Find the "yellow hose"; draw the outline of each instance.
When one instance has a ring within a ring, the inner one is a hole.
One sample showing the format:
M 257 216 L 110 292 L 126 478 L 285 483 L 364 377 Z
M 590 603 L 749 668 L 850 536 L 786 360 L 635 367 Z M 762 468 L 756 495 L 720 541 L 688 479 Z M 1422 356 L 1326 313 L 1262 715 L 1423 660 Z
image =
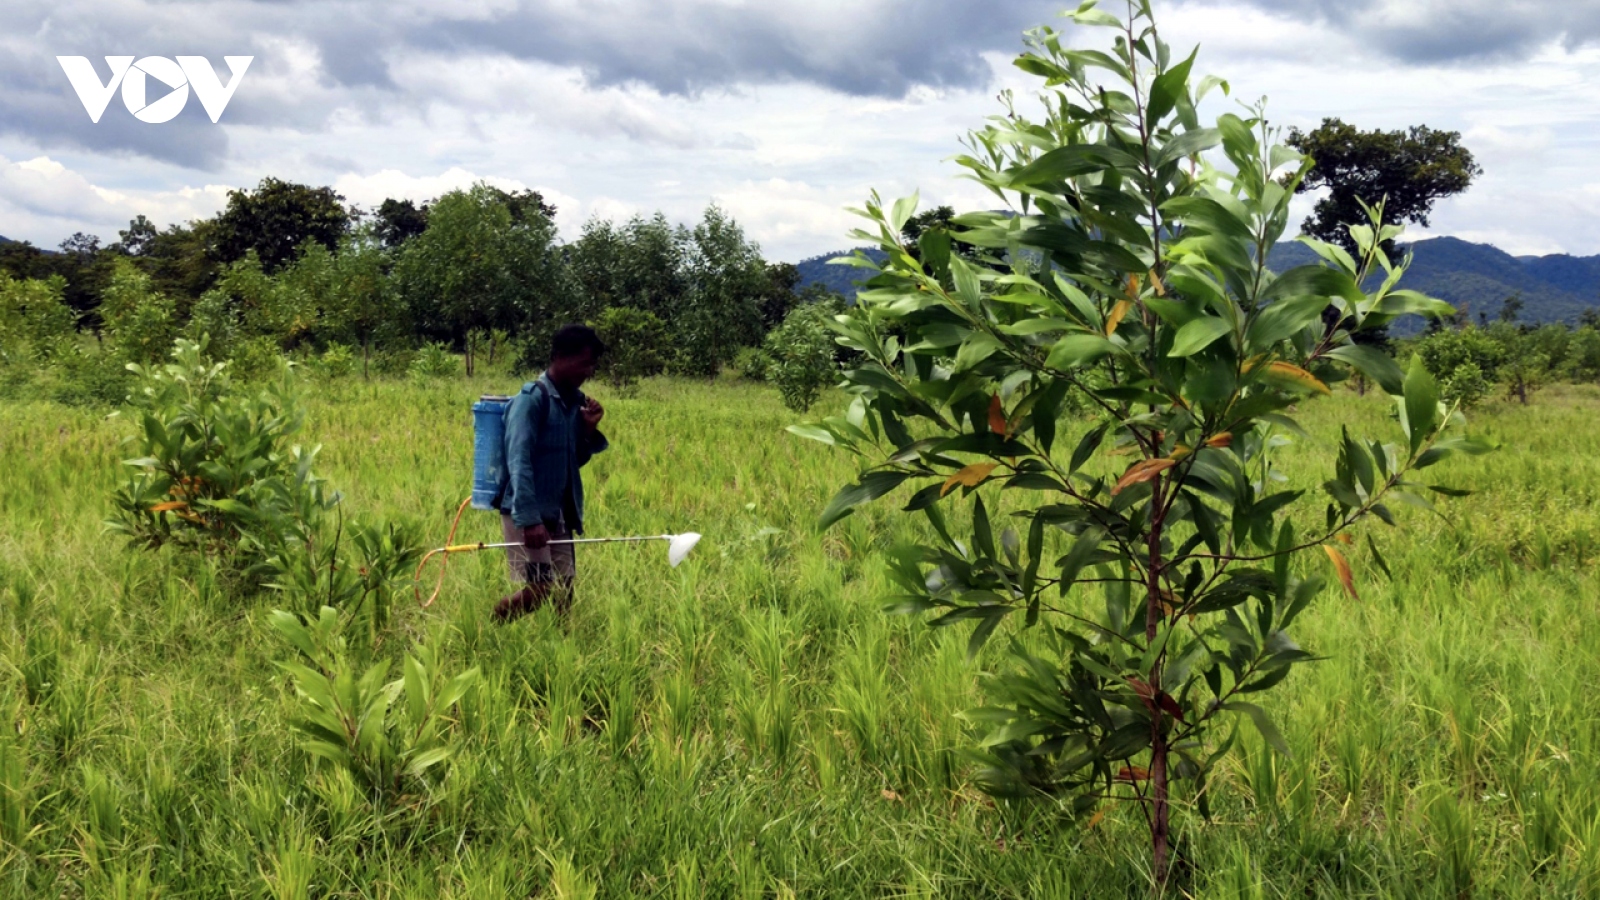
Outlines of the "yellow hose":
M 450 553 L 480 549 L 484 543 L 450 545 L 449 541 L 453 540 L 461 518 L 471 499 L 470 495 L 459 505 L 446 539 L 446 546 L 426 553 L 420 561 L 413 579 L 414 594 L 423 608 L 431 606 L 441 592 Z M 421 594 L 420 581 L 424 567 L 432 556 L 443 554 L 437 582 L 432 594 L 424 601 Z

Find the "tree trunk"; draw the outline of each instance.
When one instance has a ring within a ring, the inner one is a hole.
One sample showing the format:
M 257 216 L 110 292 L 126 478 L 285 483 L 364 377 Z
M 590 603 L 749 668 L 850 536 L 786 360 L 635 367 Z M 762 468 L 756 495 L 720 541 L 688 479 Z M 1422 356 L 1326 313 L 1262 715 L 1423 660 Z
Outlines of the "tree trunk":
M 1527 387 L 1526 380 L 1519 378 L 1516 382 L 1516 388 L 1517 394 L 1522 405 L 1527 405 Z
M 1152 718 L 1151 725 L 1150 810 L 1149 824 L 1152 844 L 1152 858 L 1156 897 L 1165 896 L 1170 866 L 1170 841 L 1168 789 L 1168 750 L 1162 730 L 1163 714 L 1159 700 L 1162 690 L 1161 675 L 1164 653 L 1152 665 L 1149 680 L 1151 693 L 1148 703 Z M 1164 479 L 1158 474 L 1152 482 L 1152 521 L 1148 544 L 1148 572 L 1146 630 L 1147 641 L 1154 642 L 1165 615 L 1160 579 L 1162 521 L 1164 517 L 1159 507 Z
M 1152 763 L 1150 773 L 1151 803 L 1152 807 L 1150 821 L 1156 896 L 1165 896 L 1170 870 L 1170 850 L 1168 750 L 1163 736 L 1160 732 L 1162 713 L 1158 706 L 1154 712 L 1152 728 Z
M 370 345 L 370 338 L 364 335 L 362 339 L 363 359 L 363 380 L 370 380 L 369 371 Z

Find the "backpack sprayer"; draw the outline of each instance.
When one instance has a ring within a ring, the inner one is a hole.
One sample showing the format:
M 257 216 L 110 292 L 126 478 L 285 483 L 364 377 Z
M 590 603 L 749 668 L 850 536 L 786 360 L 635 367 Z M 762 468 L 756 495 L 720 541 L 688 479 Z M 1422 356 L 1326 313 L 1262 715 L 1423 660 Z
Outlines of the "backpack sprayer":
M 468 506 L 481 510 L 494 510 L 506 465 L 504 446 L 504 416 L 512 398 L 501 395 L 483 395 L 472 407 L 474 422 L 474 466 L 472 491 L 457 509 L 444 546 L 428 551 L 420 561 L 413 580 L 416 596 L 423 607 L 431 606 L 439 595 L 450 555 L 478 550 L 524 546 L 518 542 L 452 544 L 462 515 Z M 662 540 L 668 542 L 668 561 L 672 568 L 679 566 L 702 537 L 699 533 L 551 540 L 551 544 L 622 543 Z M 420 584 L 423 568 L 436 555 L 442 557 L 438 581 L 433 592 L 426 600 L 422 600 Z

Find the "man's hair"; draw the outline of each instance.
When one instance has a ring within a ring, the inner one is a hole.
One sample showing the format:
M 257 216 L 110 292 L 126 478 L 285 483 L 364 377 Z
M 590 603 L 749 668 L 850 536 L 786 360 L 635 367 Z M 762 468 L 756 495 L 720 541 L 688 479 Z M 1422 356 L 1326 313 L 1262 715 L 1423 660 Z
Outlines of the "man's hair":
M 592 350 L 593 358 L 597 360 L 604 354 L 607 348 L 592 327 L 580 324 L 568 324 L 557 330 L 552 337 L 551 348 L 551 358 L 570 357 L 578 354 L 586 348 Z

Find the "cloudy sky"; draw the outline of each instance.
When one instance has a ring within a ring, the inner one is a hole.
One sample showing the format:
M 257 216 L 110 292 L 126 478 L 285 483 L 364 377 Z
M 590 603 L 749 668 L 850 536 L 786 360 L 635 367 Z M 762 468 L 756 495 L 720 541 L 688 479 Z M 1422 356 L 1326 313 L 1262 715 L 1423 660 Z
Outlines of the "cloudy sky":
M 163 0 L 0 0 L 0 234 L 50 247 L 79 229 L 110 239 L 138 212 L 163 225 L 215 213 L 230 188 L 255 185 L 263 176 L 334 186 L 350 201 L 370 208 L 391 195 L 421 201 L 480 179 L 508 188 L 535 187 L 556 204 L 563 232 L 571 237 L 590 216 L 619 218 L 660 209 L 676 220 L 693 219 L 712 200 L 731 212 L 773 259 L 795 260 L 849 246 L 850 214 L 872 189 L 970 209 L 991 204 L 949 161 L 963 133 L 996 111 L 999 89 L 1030 93 L 1036 84 L 1011 66 L 1024 27 L 1058 20 L 1064 0 L 380 0 L 169 2 Z M 1468 194 L 1439 205 L 1430 232 L 1495 244 L 1513 253 L 1600 253 L 1600 101 L 1600 0 L 1155 0 L 1165 36 L 1175 48 L 1202 47 L 1198 70 L 1228 78 L 1236 101 L 1266 96 L 1275 123 L 1312 128 L 1327 115 L 1367 128 L 1421 124 L 1460 131 L 1486 172 Z M 255 57 L 219 124 L 212 124 L 196 98 L 170 123 L 136 121 L 117 96 L 93 124 L 56 59 L 57 55 L 87 55 L 106 78 L 105 55 L 206 56 L 227 81 L 226 54 Z

